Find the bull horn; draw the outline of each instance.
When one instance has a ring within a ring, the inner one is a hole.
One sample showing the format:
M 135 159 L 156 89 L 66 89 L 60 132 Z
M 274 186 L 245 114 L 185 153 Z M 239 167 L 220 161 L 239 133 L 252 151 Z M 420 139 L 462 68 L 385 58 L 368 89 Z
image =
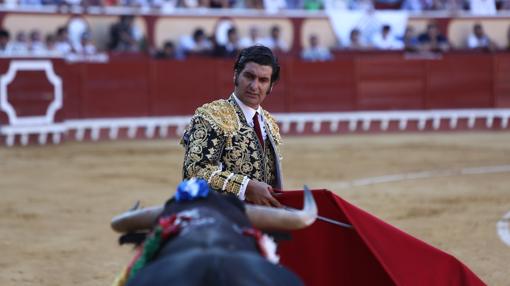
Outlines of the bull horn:
M 264 230 L 294 230 L 303 228 L 312 224 L 317 217 L 317 207 L 313 195 L 305 185 L 304 192 L 304 205 L 302 210 L 290 209 L 292 208 L 283 209 L 253 205 L 246 205 L 246 213 L 253 225 L 258 228 Z M 121 233 L 126 233 L 134 231 L 152 229 L 156 220 L 164 210 L 163 205 L 139 209 L 132 209 L 114 217 L 111 222 L 111 226 L 114 231 Z
M 309 189 L 305 186 L 304 191 L 304 205 L 302 210 L 290 209 L 292 208 L 282 209 L 262 206 L 254 205 L 246 205 L 246 213 L 253 225 L 258 228 L 264 230 L 294 230 L 306 227 L 312 224 L 317 217 L 318 213 L 316 204 L 312 194 Z
M 164 206 L 155 206 L 146 208 L 130 210 L 126 212 L 116 216 L 112 219 L 111 224 L 112 229 L 120 233 L 127 233 L 133 231 L 151 229 L 158 216 L 163 212 Z

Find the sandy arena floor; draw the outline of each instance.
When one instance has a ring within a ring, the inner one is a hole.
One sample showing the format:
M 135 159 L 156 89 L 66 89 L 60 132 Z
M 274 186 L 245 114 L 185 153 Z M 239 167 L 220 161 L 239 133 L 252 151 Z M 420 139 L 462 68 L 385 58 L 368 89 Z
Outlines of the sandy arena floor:
M 326 137 L 286 138 L 284 150 L 284 170 L 287 189 L 296 189 L 307 183 L 312 188 L 326 188 L 334 191 L 347 200 L 415 236 L 454 255 L 466 264 L 489 285 L 508 285 L 508 267 L 510 259 L 510 248 L 499 239 L 496 230 L 496 223 L 510 208 L 510 133 L 484 133 L 364 135 Z M 110 230 L 109 223 L 112 216 L 127 209 L 134 201 L 141 199 L 144 205 L 159 204 L 172 195 L 181 175 L 182 150 L 175 139 L 155 141 L 84 143 L 66 143 L 60 146 L 0 148 L 0 250 L 0 285 L 109 285 L 120 270 L 133 255 L 128 247 L 119 247 L 116 243 L 117 235 Z M 468 169 L 488 166 L 504 166 L 501 168 Z

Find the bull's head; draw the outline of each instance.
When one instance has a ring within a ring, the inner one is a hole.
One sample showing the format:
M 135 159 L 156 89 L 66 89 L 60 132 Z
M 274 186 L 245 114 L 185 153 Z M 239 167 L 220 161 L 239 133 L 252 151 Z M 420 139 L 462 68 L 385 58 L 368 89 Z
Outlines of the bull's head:
M 111 225 L 116 232 L 127 233 L 152 230 L 151 234 L 146 237 L 135 262 L 125 270 L 117 281 L 129 281 L 127 285 L 206 285 L 302 285 L 298 277 L 282 267 L 278 267 L 270 262 L 276 263 L 278 259 L 274 242 L 252 226 L 265 231 L 276 231 L 300 229 L 312 224 L 317 216 L 317 208 L 311 192 L 305 188 L 304 206 L 302 210 L 281 209 L 250 205 L 243 205 L 237 198 L 209 192 L 209 188 L 204 180 L 192 180 L 181 183 L 174 198 L 168 201 L 166 205 L 140 209 L 136 208 L 113 218 Z
M 248 204 L 245 205 L 246 210 L 246 214 L 254 227 L 267 231 L 273 231 L 275 230 L 284 231 L 300 229 L 311 225 L 317 217 L 317 206 L 311 193 L 305 186 L 304 195 L 304 205 L 302 210 L 298 210 L 289 208 L 282 209 Z M 120 233 L 124 233 L 141 230 L 151 229 L 155 221 L 163 212 L 165 206 L 156 206 L 140 209 L 136 206 L 130 210 L 117 216 L 112 219 L 111 226 L 114 230 Z

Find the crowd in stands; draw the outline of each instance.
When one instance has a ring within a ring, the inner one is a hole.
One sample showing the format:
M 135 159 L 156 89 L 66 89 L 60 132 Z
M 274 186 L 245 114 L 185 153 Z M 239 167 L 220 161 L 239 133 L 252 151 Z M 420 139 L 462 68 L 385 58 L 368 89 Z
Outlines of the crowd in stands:
M 58 28 L 54 33 L 50 33 L 44 36 L 42 34 L 37 28 L 34 28 L 28 32 L 26 31 L 18 31 L 15 36 L 11 36 L 10 32 L 4 29 L 0 29 L 0 55 L 15 56 L 56 56 L 54 57 L 65 56 L 70 54 L 85 55 L 91 55 L 96 54 L 97 50 L 91 39 L 90 32 L 86 32 L 80 35 L 80 40 L 73 44 L 69 39 L 67 27 L 63 26 Z
M 104 7 L 113 6 L 142 7 L 157 9 L 190 8 L 222 8 L 245 9 L 264 9 L 269 12 L 277 12 L 281 10 L 290 10 L 295 9 L 316 11 L 317 10 L 335 8 L 356 10 L 361 9 L 400 9 L 412 11 L 457 10 L 468 10 L 485 14 L 492 14 L 499 10 L 510 10 L 510 0 L 0 0 L 7 5 L 66 5 L 71 6 L 76 5 L 89 7 L 94 6 Z
M 394 34 L 390 25 L 383 25 L 379 33 L 374 34 L 369 41 L 365 40 L 360 29 L 354 28 L 350 33 L 348 42 L 339 44 L 333 47 L 328 47 L 321 44 L 318 34 L 311 34 L 308 39 L 308 44 L 304 46 L 300 54 L 302 60 L 311 61 L 326 61 L 334 58 L 332 52 L 345 51 L 392 50 L 399 50 L 407 52 L 440 53 L 453 49 L 446 36 L 442 34 L 435 22 L 430 22 L 427 26 L 425 31 L 418 33 L 410 26 L 406 28 L 404 34 L 400 36 Z M 202 28 L 197 28 L 192 35 L 182 37 L 178 44 L 169 41 L 165 43 L 165 49 L 169 49 L 173 53 L 166 53 L 168 58 L 182 59 L 191 55 L 197 55 L 219 57 L 234 57 L 240 49 L 256 44 L 261 44 L 269 47 L 278 54 L 287 54 L 291 45 L 281 38 L 279 26 L 274 26 L 270 28 L 269 36 L 265 38 L 259 36 L 260 32 L 256 26 L 252 26 L 245 37 L 240 37 L 235 26 L 227 30 L 227 41 L 223 43 L 218 43 L 214 36 L 207 36 Z M 490 52 L 498 50 L 510 50 L 510 25 L 507 34 L 508 46 L 498 47 L 488 36 L 479 22 L 473 25 L 473 31 L 465 41 L 465 46 L 455 48 L 470 49 Z
M 233 58 L 236 56 L 240 49 L 258 44 L 267 46 L 276 52 L 281 54 L 286 53 L 290 50 L 290 45 L 281 38 L 281 34 L 280 27 L 276 26 L 271 27 L 270 32 L 268 37 L 261 37 L 259 28 L 255 26 L 251 27 L 248 34 L 244 37 L 240 37 L 237 28 L 233 26 L 227 29 L 225 39 L 223 42 L 212 35 L 207 35 L 203 28 L 196 28 L 191 35 L 185 35 L 180 38 L 177 45 L 171 41 L 165 41 L 163 49 L 155 53 L 157 58 L 166 58 L 183 59 L 189 56 L 207 56 Z
M 286 55 L 291 49 L 291 44 L 282 39 L 280 27 L 276 25 L 272 26 L 267 33 L 268 37 L 263 37 L 259 27 L 252 25 L 246 35 L 240 35 L 237 28 L 233 25 L 226 29 L 226 35 L 221 40 L 215 35 L 207 35 L 203 28 L 197 27 L 192 34 L 181 36 L 178 41 L 166 40 L 160 49 L 148 47 L 143 34 L 134 24 L 134 17 L 129 15 L 119 16 L 119 21 L 110 27 L 110 40 L 107 47 L 107 51 L 113 53 L 148 53 L 157 59 L 167 59 L 182 60 L 191 56 L 198 56 L 234 58 L 241 49 L 256 44 L 266 45 L 279 55 Z M 470 34 L 465 40 L 465 45 L 461 47 L 452 47 L 445 35 L 443 35 L 435 22 L 430 22 L 424 31 L 419 32 L 408 26 L 403 35 L 394 35 L 391 25 L 382 25 L 381 30 L 366 38 L 361 29 L 355 28 L 351 30 L 348 41 L 344 43 L 339 43 L 332 47 L 328 47 L 322 44 L 318 34 L 309 35 L 308 42 L 300 52 L 301 58 L 306 61 L 327 61 L 334 58 L 333 53 L 341 51 L 395 50 L 420 53 L 445 52 L 455 48 L 485 51 L 510 50 L 510 25 L 507 32 L 507 46 L 499 46 L 485 33 L 483 25 L 479 23 L 475 23 Z M 79 35 L 70 25 L 57 28 L 55 32 L 43 36 L 39 30 L 35 28 L 28 32 L 19 30 L 14 36 L 4 29 L 0 29 L 0 55 L 15 56 L 27 55 L 36 56 L 59 56 L 76 55 L 87 56 L 96 55 L 98 51 L 91 38 L 91 32 L 87 29 L 79 29 Z
M 439 30 L 436 23 L 432 22 L 427 25 L 426 30 L 419 34 L 415 32 L 413 27 L 409 26 L 401 37 L 393 35 L 391 31 L 391 26 L 387 25 L 383 25 L 380 32 L 373 36 L 371 42 L 367 43 L 364 41 L 360 30 L 356 28 L 351 31 L 348 43 L 342 47 L 336 47 L 335 50 L 401 50 L 406 52 L 425 53 L 439 53 L 449 51 L 452 47 L 448 40 Z M 510 50 L 510 27 L 508 28 L 507 37 L 507 45 L 504 47 L 498 47 L 495 42 L 488 37 L 480 23 L 476 23 L 467 39 L 463 49 L 467 49 L 491 52 L 498 50 Z M 302 50 L 301 56 L 304 60 L 313 61 L 325 61 L 333 58 L 330 51 L 327 47 L 321 46 L 317 35 L 313 34 L 309 37 L 309 47 Z

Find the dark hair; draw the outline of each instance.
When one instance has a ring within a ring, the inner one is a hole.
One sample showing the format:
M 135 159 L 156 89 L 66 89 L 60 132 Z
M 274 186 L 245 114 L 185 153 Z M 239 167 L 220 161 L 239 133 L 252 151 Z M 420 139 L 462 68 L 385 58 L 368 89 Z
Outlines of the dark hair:
M 192 36 L 194 40 L 195 40 L 200 37 L 205 36 L 205 33 L 203 29 L 201 28 L 196 28 L 193 33 L 193 36 Z
M 261 65 L 270 66 L 272 67 L 271 84 L 273 84 L 279 80 L 280 68 L 277 57 L 275 56 L 269 48 L 261 45 L 256 45 L 244 49 L 240 52 L 234 65 L 234 72 L 237 79 L 240 73 L 245 67 L 247 63 L 252 62 Z
M 10 34 L 7 30 L 3 29 L 0 29 L 0 37 L 3 37 L 8 39 L 10 38 Z
M 166 42 L 165 40 L 163 47 L 166 48 L 175 48 L 175 45 L 172 41 L 168 40 Z
M 58 27 L 56 33 L 59 37 L 60 36 L 67 32 L 67 28 L 64 26 L 60 26 L 62 27 Z
M 237 29 L 234 27 L 230 27 L 227 31 L 227 35 L 229 35 L 237 33 Z

